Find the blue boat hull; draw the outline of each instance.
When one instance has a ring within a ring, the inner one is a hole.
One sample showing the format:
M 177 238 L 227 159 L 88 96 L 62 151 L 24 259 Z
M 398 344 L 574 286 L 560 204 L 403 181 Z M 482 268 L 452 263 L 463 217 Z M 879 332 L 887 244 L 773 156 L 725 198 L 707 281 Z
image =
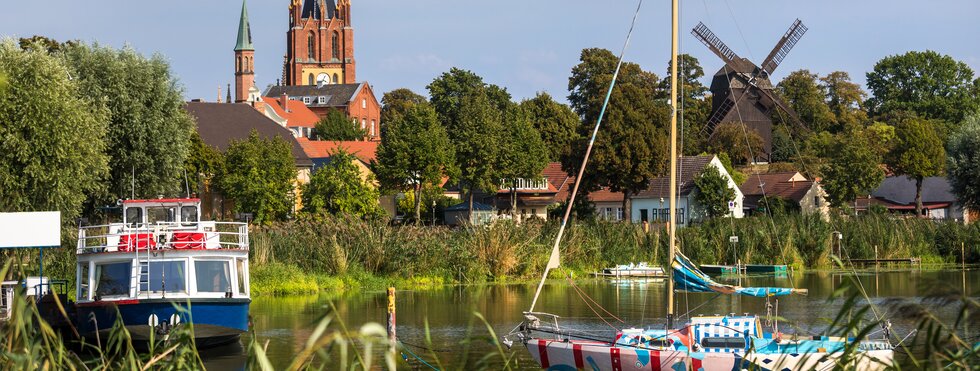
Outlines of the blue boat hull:
M 241 334 L 248 330 L 248 316 L 250 299 L 230 298 L 208 298 L 204 299 L 152 299 L 113 301 L 106 301 L 80 304 L 77 309 L 76 326 L 82 336 L 91 339 L 101 338 L 102 341 L 120 317 L 135 343 L 148 343 L 152 337 L 159 340 L 165 335 L 158 332 L 158 325 L 165 322 L 171 327 L 175 324 L 193 324 L 195 341 L 198 348 L 203 348 L 227 344 L 238 340 Z M 184 310 L 178 311 L 178 306 Z

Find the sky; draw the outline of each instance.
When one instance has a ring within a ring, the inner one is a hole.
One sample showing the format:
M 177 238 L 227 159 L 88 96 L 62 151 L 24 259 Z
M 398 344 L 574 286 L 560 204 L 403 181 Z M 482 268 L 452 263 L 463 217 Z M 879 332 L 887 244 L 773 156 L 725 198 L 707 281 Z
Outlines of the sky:
M 506 88 L 516 100 L 533 97 L 541 91 L 565 101 L 569 74 L 583 48 L 600 47 L 620 52 L 637 0 L 497 0 L 493 1 L 451 0 L 353 0 L 352 12 L 358 80 L 369 82 L 380 99 L 383 92 L 405 87 L 427 96 L 426 85 L 453 66 L 471 70 L 489 82 Z M 840 70 L 848 72 L 854 81 L 864 84 L 865 76 L 881 58 L 914 50 L 934 50 L 968 64 L 975 71 L 980 71 L 980 23 L 975 20 L 980 8 L 979 0 L 819 0 L 807 1 L 767 0 L 681 0 L 681 52 L 697 56 L 709 77 L 722 66 L 722 62 L 689 34 L 691 29 L 702 21 L 736 53 L 759 64 L 795 19 L 800 18 L 810 29 L 773 75 L 777 81 L 793 71 L 804 68 L 821 75 Z M 74 39 L 119 47 L 128 45 L 145 54 L 160 53 L 170 62 L 187 99 L 217 100 L 218 89 L 234 82 L 233 54 L 242 0 L 154 1 L 110 0 L 61 0 L 23 1 L 3 0 L 0 6 L 0 38 L 42 35 L 61 40 Z M 249 0 L 248 7 L 255 49 L 256 83 L 261 90 L 282 75 L 289 0 Z M 666 0 L 644 0 L 626 59 L 662 77 L 665 73 L 670 52 L 670 2 Z

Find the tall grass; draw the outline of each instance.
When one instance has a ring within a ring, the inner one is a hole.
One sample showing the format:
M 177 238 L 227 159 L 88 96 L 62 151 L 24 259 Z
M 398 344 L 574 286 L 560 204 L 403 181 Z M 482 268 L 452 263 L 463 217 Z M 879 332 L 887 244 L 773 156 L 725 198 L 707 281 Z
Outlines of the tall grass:
M 321 216 L 255 228 L 252 232 L 252 265 L 276 263 L 297 267 L 300 271 L 336 276 L 365 273 L 373 276 L 402 278 L 437 277 L 448 282 L 466 283 L 533 278 L 542 272 L 557 229 L 557 222 L 531 222 L 520 224 L 505 221 L 488 226 L 456 228 L 421 226 L 390 226 L 380 221 L 367 221 L 356 218 Z M 828 221 L 813 216 L 789 215 L 776 218 L 753 217 L 741 219 L 718 219 L 678 230 L 679 241 L 684 252 L 699 264 L 730 263 L 788 264 L 798 268 L 831 267 L 830 256 L 835 232 L 843 233 L 841 244 L 849 258 L 874 258 L 876 245 L 880 259 L 918 257 L 935 262 L 958 262 L 961 243 L 967 247 L 968 262 L 980 262 L 980 225 L 964 226 L 959 224 L 873 215 L 854 218 L 836 217 Z M 563 267 L 576 271 L 592 271 L 610 265 L 641 261 L 666 263 L 667 237 L 662 228 L 654 228 L 647 232 L 635 224 L 589 221 L 571 223 L 561 246 Z M 734 246 L 728 240 L 734 234 L 740 238 Z

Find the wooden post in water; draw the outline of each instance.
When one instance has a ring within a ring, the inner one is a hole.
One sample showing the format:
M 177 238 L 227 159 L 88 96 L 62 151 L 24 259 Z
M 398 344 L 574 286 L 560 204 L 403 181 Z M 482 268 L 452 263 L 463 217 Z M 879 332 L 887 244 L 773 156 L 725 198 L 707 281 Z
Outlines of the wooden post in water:
M 387 290 L 387 331 L 389 343 L 389 351 L 394 355 L 397 348 L 396 325 L 396 316 L 395 293 L 395 288 L 390 286 Z
M 875 256 L 875 266 L 877 271 L 878 265 L 878 261 L 879 257 L 878 250 L 878 246 L 876 245 L 874 246 Z

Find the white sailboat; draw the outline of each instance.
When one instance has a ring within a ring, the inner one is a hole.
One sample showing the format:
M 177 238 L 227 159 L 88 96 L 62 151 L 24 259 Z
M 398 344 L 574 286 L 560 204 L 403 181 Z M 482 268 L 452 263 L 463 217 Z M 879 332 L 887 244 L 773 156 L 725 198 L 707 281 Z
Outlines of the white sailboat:
M 812 337 L 785 336 L 777 332 L 765 332 L 760 317 L 755 315 L 692 317 L 685 323 L 674 326 L 674 303 L 675 281 L 678 290 L 764 297 L 798 294 L 805 294 L 807 290 L 775 287 L 742 287 L 715 283 L 676 249 L 676 225 L 669 223 L 669 260 L 672 266 L 668 272 L 667 327 L 621 329 L 614 337 L 606 339 L 578 335 L 559 326 L 559 315 L 534 311 L 548 272 L 560 265 L 560 242 L 578 189 L 576 184 L 557 235 L 550 258 L 529 309 L 524 314 L 524 321 L 513 331 L 504 337 L 505 345 L 520 342 L 543 369 L 554 370 L 590 369 L 595 370 L 738 370 L 743 369 L 786 370 L 832 369 L 836 366 L 846 365 L 865 370 L 883 369 L 893 363 L 893 347 L 887 340 L 873 341 L 824 336 Z M 670 215 L 676 215 L 677 195 L 677 109 L 672 109 L 670 139 Z M 678 0 L 672 0 L 671 107 L 677 106 Z M 609 91 L 577 178 L 582 178 L 609 97 Z M 619 69 L 618 65 L 609 89 L 613 88 Z

